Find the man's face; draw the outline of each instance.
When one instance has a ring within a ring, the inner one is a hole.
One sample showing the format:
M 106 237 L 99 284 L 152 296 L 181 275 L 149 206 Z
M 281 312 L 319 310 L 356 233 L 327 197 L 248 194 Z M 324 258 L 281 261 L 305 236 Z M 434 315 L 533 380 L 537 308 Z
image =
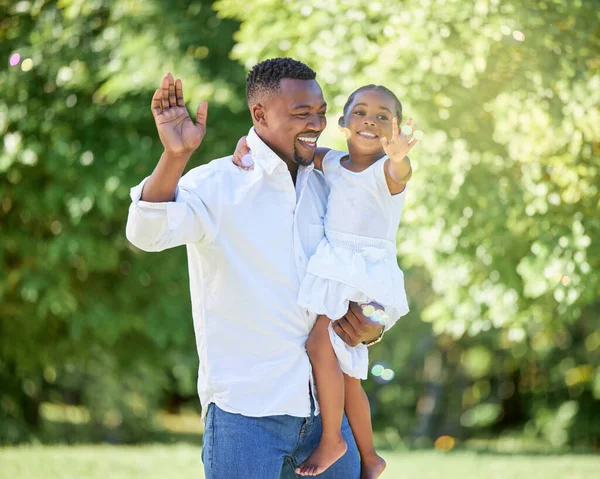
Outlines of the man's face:
M 313 161 L 318 138 L 326 126 L 326 120 L 325 115 L 327 106 L 324 100 L 322 92 L 316 80 L 283 79 L 280 84 L 280 91 L 267 97 L 263 102 L 262 109 L 264 120 L 255 125 L 258 134 L 269 146 L 276 153 L 286 162 L 293 162 L 304 166 L 308 165 Z

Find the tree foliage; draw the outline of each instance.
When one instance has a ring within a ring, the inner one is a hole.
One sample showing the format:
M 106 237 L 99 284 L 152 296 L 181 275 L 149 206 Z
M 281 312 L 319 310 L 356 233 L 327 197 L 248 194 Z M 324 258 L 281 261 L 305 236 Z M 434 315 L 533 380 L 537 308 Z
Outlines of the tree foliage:
M 235 23 L 217 18 L 209 2 L 165 1 L 142 2 L 134 1 L 38 1 L 0 2 L 0 51 L 7 64 L 0 72 L 0 132 L 4 140 L 0 156 L 0 184 L 2 237 L 0 283 L 0 411 L 6 420 L 0 423 L 0 439 L 17 439 L 30 426 L 39 424 L 39 404 L 43 401 L 65 400 L 89 405 L 93 423 L 119 424 L 122 418 L 145 421 L 166 390 L 183 395 L 195 395 L 196 362 L 185 251 L 171 251 L 159 256 L 141 254 L 126 241 L 124 231 L 130 188 L 151 172 L 162 151 L 150 111 L 150 98 L 167 70 L 183 79 L 189 107 L 193 112 L 201 98 L 210 100 L 210 121 L 227 127 L 209 128 L 200 161 L 231 153 L 232 134 L 241 135 L 246 127 L 243 67 L 228 59 Z M 7 61 L 17 52 L 22 61 L 12 68 Z M 26 59 L 33 60 L 28 71 Z
M 546 0 L 520 2 L 437 0 L 418 2 L 355 0 L 291 2 L 283 0 L 266 0 L 243 5 L 231 0 L 218 0 L 215 5 L 221 16 L 241 21 L 232 55 L 248 66 L 265 57 L 288 55 L 306 62 L 316 70 L 335 119 L 350 92 L 367 83 L 382 83 L 395 91 L 404 104 L 405 115 L 414 116 L 427 134 L 412 154 L 416 166 L 399 235 L 400 261 L 411 273 L 422 268 L 426 286 L 424 294 L 418 280 L 409 294 L 420 315 L 441 338 L 426 356 L 441 364 L 434 383 L 444 382 L 447 393 L 436 398 L 421 388 L 422 398 L 433 398 L 442 409 L 440 429 L 454 416 L 464 425 L 476 425 L 477 408 L 490 418 L 480 424 L 492 424 L 511 414 L 497 405 L 516 395 L 511 381 L 536 404 L 519 403 L 525 420 L 531 411 L 546 411 L 531 419 L 530 430 L 547 435 L 555 443 L 565 442 L 578 413 L 587 435 L 599 436 L 600 424 L 595 420 L 592 434 L 587 420 L 600 397 L 599 288 L 600 246 L 594 239 L 600 235 L 598 176 L 600 164 L 600 16 L 594 2 Z M 395 356 L 402 332 L 399 325 L 383 356 Z M 543 426 L 558 417 L 566 406 L 565 426 Z M 381 395 L 401 402 L 401 390 L 393 394 L 381 390 Z M 485 394 L 472 390 L 483 379 Z M 409 363 L 397 360 L 396 367 L 401 370 Z M 465 376 L 463 387 L 454 373 Z

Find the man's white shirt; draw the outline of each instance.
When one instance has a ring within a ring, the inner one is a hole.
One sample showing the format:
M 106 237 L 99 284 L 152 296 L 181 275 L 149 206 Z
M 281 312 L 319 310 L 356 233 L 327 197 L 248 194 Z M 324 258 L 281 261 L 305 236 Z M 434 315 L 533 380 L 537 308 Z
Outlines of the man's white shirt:
M 181 245 L 187 248 L 193 318 L 199 360 L 198 391 L 204 415 L 210 402 L 226 411 L 250 416 L 289 415 L 307 418 L 310 414 L 309 383 L 311 379 L 310 363 L 304 347 L 316 319 L 316 315 L 296 305 L 297 296 L 308 262 L 324 235 L 323 220 L 326 208 L 327 190 L 323 176 L 313 166 L 299 167 L 295 189 L 286 164 L 251 129 L 247 139 L 254 161 L 254 171 L 244 171 L 233 164 L 231 155 L 191 170 L 181 178 L 173 202 L 152 203 L 140 200 L 146 179 L 132 190 L 126 233 L 129 241 L 143 251 L 158 251 Z

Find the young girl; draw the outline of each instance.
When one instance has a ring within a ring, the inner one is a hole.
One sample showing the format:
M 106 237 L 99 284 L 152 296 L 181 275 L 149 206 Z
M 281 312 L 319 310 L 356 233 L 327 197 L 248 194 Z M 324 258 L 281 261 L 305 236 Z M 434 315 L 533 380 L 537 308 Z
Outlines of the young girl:
M 407 154 L 418 141 L 422 132 L 413 132 L 411 118 L 399 132 L 398 123 L 402 118 L 402 105 L 393 92 L 382 86 L 366 85 L 351 93 L 338 124 L 347 136 L 348 153 L 318 147 L 314 160 L 315 166 L 321 170 L 330 189 L 324 223 L 326 235 L 311 258 L 299 292 L 298 303 L 319 315 L 307 341 L 306 348 L 312 365 L 322 417 L 322 434 L 319 445 L 295 471 L 302 475 L 319 475 L 345 453 L 347 446 L 341 435 L 342 416 L 345 411 L 361 456 L 362 479 L 378 478 L 385 468 L 385 462 L 374 450 L 368 399 L 359 381 L 366 378 L 368 369 L 367 347 L 362 344 L 353 348 L 345 344 L 333 330 L 331 322 L 345 315 L 350 301 L 360 303 L 364 315 L 382 323 L 385 330 L 408 311 L 403 274 L 396 263 L 396 235 L 405 198 L 405 187 L 413 172 Z M 234 155 L 234 162 L 245 169 L 251 168 L 249 149 L 242 138 Z M 375 309 L 371 302 L 383 305 L 386 311 Z

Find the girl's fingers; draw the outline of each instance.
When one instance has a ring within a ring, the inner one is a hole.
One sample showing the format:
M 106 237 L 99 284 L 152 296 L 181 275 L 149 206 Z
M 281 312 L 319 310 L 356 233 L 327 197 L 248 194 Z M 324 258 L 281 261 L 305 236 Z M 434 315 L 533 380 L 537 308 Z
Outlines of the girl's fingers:
M 385 148 L 387 147 L 389 143 L 387 138 L 386 137 L 382 137 L 380 140 L 381 144 L 382 144 L 383 148 Z
M 417 124 L 411 125 L 412 127 L 412 132 L 408 141 L 412 143 L 416 139 L 414 135 L 417 130 L 418 129 Z
M 393 125 L 393 129 L 392 138 L 396 138 L 399 136 L 399 132 L 398 121 L 396 117 L 394 117 L 392 121 Z M 386 140 L 387 142 L 387 139 Z

